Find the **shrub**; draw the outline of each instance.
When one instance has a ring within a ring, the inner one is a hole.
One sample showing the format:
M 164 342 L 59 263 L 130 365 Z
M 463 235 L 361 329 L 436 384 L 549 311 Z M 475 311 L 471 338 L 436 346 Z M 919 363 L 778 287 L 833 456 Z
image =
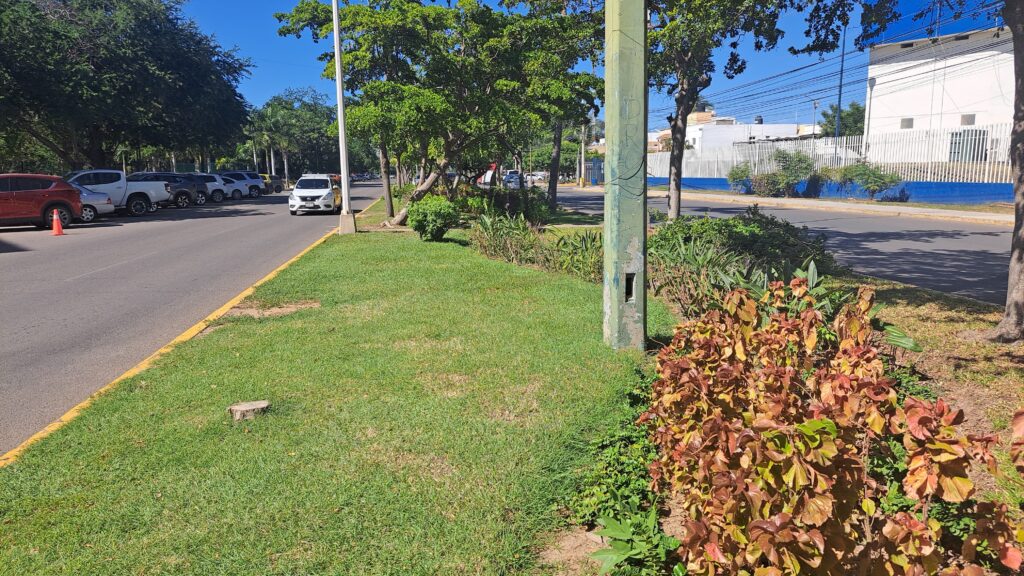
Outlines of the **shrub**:
M 602 278 L 603 266 L 603 245 L 601 232 L 593 230 L 588 230 L 580 233 L 570 233 L 559 237 L 554 243 L 542 244 L 543 248 L 542 261 L 537 262 L 547 269 L 563 272 L 591 282 L 600 282 Z
M 649 219 L 649 224 L 660 224 L 668 221 L 668 214 L 656 208 L 652 207 L 648 209 Z
M 875 199 L 878 194 L 892 189 L 898 186 L 902 181 L 898 174 L 888 172 L 870 164 L 864 163 L 857 163 L 842 168 L 838 175 L 838 179 L 842 185 L 847 186 L 851 183 L 857 184 L 867 194 L 870 199 Z M 896 193 L 885 196 L 890 201 L 905 201 L 909 198 L 904 189 Z
M 505 214 L 491 215 L 484 214 L 470 230 L 470 242 L 480 252 L 486 256 L 518 264 L 526 264 L 535 263 L 540 242 L 539 234 L 534 230 L 522 215 L 513 217 Z
M 742 191 L 745 193 L 751 193 L 751 186 L 752 170 L 749 162 L 743 162 L 733 166 L 729 171 L 727 175 L 727 179 L 733 189 Z
M 785 188 L 783 184 L 782 177 L 776 172 L 754 175 L 751 180 L 750 188 L 753 194 L 760 197 L 781 197 L 785 195 Z
M 408 224 L 414 230 L 425 240 L 440 241 L 448 230 L 458 225 L 460 220 L 459 212 L 453 203 L 444 197 L 433 195 L 429 195 L 410 205 L 408 213 Z
M 811 157 L 801 152 L 790 152 L 783 150 L 776 150 L 773 157 L 777 166 L 777 173 L 778 184 L 785 196 L 797 196 L 796 188 L 799 183 L 808 179 L 814 172 L 814 163 Z
M 657 487 L 671 491 L 674 507 L 686 517 L 679 534 L 681 559 L 693 574 L 867 574 L 920 575 L 937 573 L 945 563 L 944 575 L 984 573 L 974 563 L 979 550 L 991 550 L 1003 565 L 1016 571 L 1022 560 L 1006 507 L 987 503 L 967 504 L 976 491 L 968 473 L 972 464 L 982 462 L 994 470 L 993 437 L 966 436 L 957 429 L 963 415 L 943 402 L 907 397 L 902 407 L 874 341 L 879 337 L 871 327 L 874 292 L 863 287 L 854 301 L 841 308 L 827 327 L 809 278 L 795 278 L 788 286 L 774 281 L 757 300 L 745 289 L 729 292 L 721 307 L 680 325 L 671 344 L 660 351 L 651 407 L 639 420 L 649 425 L 660 457 L 649 468 Z M 887 434 L 898 437 L 907 471 L 900 483 L 884 484 L 871 475 L 873 459 Z M 958 506 L 955 516 L 974 518 L 975 524 L 959 522 L 965 544 L 960 551 L 942 548 L 942 524 L 929 514 L 933 501 Z M 911 501 L 909 510 L 886 509 L 898 497 Z M 1023 439 L 1013 459 L 1024 464 Z M 823 329 L 835 334 L 835 339 L 820 339 Z M 1018 419 L 1024 436 L 1023 411 Z
M 824 176 L 818 172 L 814 172 L 807 178 L 802 196 L 805 198 L 819 198 L 821 195 L 825 180 Z
M 400 186 L 393 186 L 391 189 L 391 193 L 393 198 L 400 201 L 404 200 L 410 196 L 415 189 L 415 184 L 404 184 Z
M 839 268 L 834 258 L 825 248 L 825 237 L 821 235 L 812 235 L 806 227 L 798 227 L 788 222 L 762 212 L 756 207 L 751 207 L 743 214 L 735 217 L 716 219 L 704 217 L 681 217 L 661 227 L 649 239 L 649 253 L 653 256 L 671 256 L 680 246 L 693 240 L 698 240 L 717 250 L 731 252 L 744 260 L 744 265 L 764 271 L 774 278 L 785 276 L 788 269 L 804 266 L 813 260 L 821 272 L 829 275 Z
M 725 250 L 719 250 L 705 238 L 678 239 L 675 246 L 662 247 L 650 255 L 648 281 L 654 294 L 663 298 L 682 316 L 691 317 L 701 314 L 722 298 L 727 291 L 734 285 L 736 276 L 746 274 L 747 262 L 741 255 Z

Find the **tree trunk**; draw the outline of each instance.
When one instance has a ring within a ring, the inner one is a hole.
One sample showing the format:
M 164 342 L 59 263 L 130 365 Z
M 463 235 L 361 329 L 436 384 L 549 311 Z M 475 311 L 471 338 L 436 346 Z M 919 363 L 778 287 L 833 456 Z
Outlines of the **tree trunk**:
M 443 159 L 438 165 L 417 187 L 412 193 L 408 201 L 389 223 L 391 225 L 404 225 L 408 215 L 408 207 L 415 202 L 420 200 L 433 186 L 440 177 L 447 173 L 448 161 Z
M 548 202 L 551 210 L 557 210 L 558 203 L 557 196 L 557 189 L 560 171 L 560 164 L 561 146 L 563 134 L 563 126 L 561 122 L 556 122 L 554 126 L 553 133 L 552 152 L 549 166 L 548 187 Z
M 288 159 L 288 154 L 286 150 L 282 149 L 282 153 L 284 173 L 284 183 L 283 188 L 287 190 L 290 180 L 289 168 Z
M 1012 169 L 1015 211 L 1015 221 L 1011 242 L 1011 253 L 1006 304 L 1003 318 L 991 335 L 992 339 L 1002 342 L 1011 342 L 1024 339 L 1024 171 L 1024 98 L 1024 3 L 1007 0 L 1002 10 L 1003 19 L 1012 34 L 1013 42 L 1014 72 L 1014 109 L 1010 148 L 1010 157 Z
M 257 150 L 255 141 L 253 139 L 252 144 L 252 151 L 253 155 L 254 167 L 253 169 L 258 171 L 258 167 Z
M 276 160 L 273 147 L 271 145 L 270 150 L 270 166 L 269 175 L 276 175 Z
M 679 91 L 675 99 L 675 110 L 673 115 L 668 118 L 671 134 L 671 146 L 669 168 L 669 219 L 675 219 L 680 216 L 682 167 L 686 144 L 687 118 L 694 106 L 696 95 L 691 93 L 693 89 L 692 84 L 680 78 Z
M 379 149 L 381 178 L 382 178 L 383 196 L 385 204 L 386 215 L 389 219 L 394 217 L 394 211 L 393 200 L 391 195 L 390 162 L 387 147 L 382 144 Z

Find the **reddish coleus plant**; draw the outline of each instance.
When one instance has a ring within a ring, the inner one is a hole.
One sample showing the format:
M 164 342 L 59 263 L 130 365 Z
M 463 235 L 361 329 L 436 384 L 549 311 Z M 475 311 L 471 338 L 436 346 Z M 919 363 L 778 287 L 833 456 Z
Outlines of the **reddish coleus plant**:
M 990 450 L 993 437 L 963 437 L 956 428 L 963 416 L 942 401 L 933 403 L 911 399 L 900 409 L 874 340 L 870 316 L 875 294 L 867 288 L 837 314 L 831 328 L 836 340 L 827 344 L 818 341 L 824 322 L 802 278 L 788 284 L 772 283 L 758 302 L 742 289 L 729 293 L 718 308 L 678 327 L 672 343 L 658 354 L 658 380 L 654 383 L 651 407 L 639 420 L 649 425 L 660 455 L 649 468 L 656 489 L 670 491 L 688 519 L 678 537 L 682 543 L 679 554 L 692 574 L 839 574 L 853 570 L 863 574 L 931 574 L 939 571 L 939 523 L 927 518 L 927 504 L 933 497 L 960 503 L 975 492 L 966 471 L 973 461 L 995 465 Z M 902 434 L 910 469 L 903 487 L 907 496 L 921 501 L 917 512 L 884 517 L 876 501 L 883 490 L 867 474 L 867 458 L 882 434 Z M 1011 568 L 1019 558 L 1010 522 L 978 523 L 976 542 L 985 542 Z M 973 557 L 965 552 L 961 574 L 971 574 Z M 1024 439 L 1014 452 L 1024 463 Z M 1018 422 L 1024 438 L 1023 416 Z

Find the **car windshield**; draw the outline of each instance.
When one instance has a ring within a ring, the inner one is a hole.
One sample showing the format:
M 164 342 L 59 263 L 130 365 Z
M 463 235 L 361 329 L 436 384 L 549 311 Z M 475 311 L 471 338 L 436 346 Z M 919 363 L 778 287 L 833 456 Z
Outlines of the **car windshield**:
M 295 186 L 296 189 L 325 189 L 330 187 L 328 179 L 300 179 Z

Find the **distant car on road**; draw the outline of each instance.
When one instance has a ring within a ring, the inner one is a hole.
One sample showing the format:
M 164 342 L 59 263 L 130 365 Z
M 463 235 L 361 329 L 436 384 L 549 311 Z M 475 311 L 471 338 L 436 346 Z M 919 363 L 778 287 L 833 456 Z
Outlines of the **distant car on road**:
M 0 174 L 0 224 L 32 224 L 45 228 L 51 227 L 55 210 L 63 226 L 67 226 L 75 219 L 81 217 L 82 207 L 79 191 L 59 177 L 35 174 Z
M 276 175 L 261 174 L 260 176 L 264 183 L 265 191 L 269 194 L 281 192 L 284 188 L 284 181 L 282 176 Z
M 301 212 L 326 212 L 339 213 L 341 208 L 340 189 L 333 181 L 332 176 L 327 174 L 311 174 L 302 176 L 296 183 L 289 197 L 289 211 L 291 215 L 296 215 Z
M 179 208 L 185 208 L 191 205 L 205 205 L 209 195 L 206 183 L 195 174 L 183 174 L 167 172 L 137 172 L 128 176 L 129 182 L 164 182 L 170 186 L 172 195 L 171 204 Z
M 243 185 L 250 198 L 258 198 L 265 190 L 266 185 L 258 173 L 246 171 L 227 171 L 220 174 L 222 177 L 230 179 L 239 184 Z
M 511 170 L 507 172 L 503 179 L 503 183 L 506 188 L 517 189 L 520 187 L 520 174 L 518 170 Z
M 215 203 L 223 202 L 225 198 L 230 197 L 230 193 L 227 189 L 224 179 L 220 176 L 215 174 L 197 173 L 196 176 L 205 183 L 209 194 L 209 200 Z
M 82 186 L 94 191 L 108 194 L 117 209 L 124 209 L 130 216 L 138 216 L 155 209 L 159 205 L 169 202 L 171 198 L 171 189 L 169 184 L 162 182 L 148 182 L 128 181 L 124 172 L 117 170 L 100 170 L 74 171 L 66 175 L 65 179 L 68 183 Z
M 101 215 L 109 215 L 115 212 L 115 207 L 109 195 L 91 190 L 82 186 L 75 184 L 69 184 L 79 192 L 82 205 L 81 213 L 79 220 L 84 223 L 89 223 L 94 221 Z

